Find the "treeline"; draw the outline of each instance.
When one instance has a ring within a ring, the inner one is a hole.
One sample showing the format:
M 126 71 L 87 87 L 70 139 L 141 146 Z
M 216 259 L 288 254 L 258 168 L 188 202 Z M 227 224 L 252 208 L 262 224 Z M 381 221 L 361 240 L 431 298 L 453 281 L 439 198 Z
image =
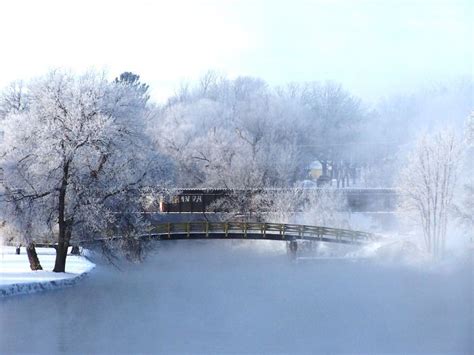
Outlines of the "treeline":
M 281 87 L 272 87 L 259 78 L 241 77 L 232 80 L 210 71 L 198 81 L 183 86 L 166 104 L 156 108 L 150 126 L 150 135 L 161 152 L 171 159 L 174 167 L 174 182 L 181 187 L 240 188 L 289 187 L 308 178 L 308 168 L 313 161 L 321 162 L 324 179 L 338 188 L 356 184 L 363 187 L 390 187 L 399 168 L 399 156 L 403 155 L 420 133 L 444 125 L 447 121 L 456 126 L 461 126 L 472 108 L 473 80 L 463 79 L 444 85 L 437 85 L 410 93 L 386 97 L 376 104 L 369 105 L 345 90 L 340 84 L 329 82 L 294 83 Z
M 209 73 L 195 85 L 184 88 L 164 106 L 157 111 L 157 118 L 151 128 L 151 135 L 155 140 L 157 147 L 175 162 L 177 185 L 185 187 L 258 188 L 267 186 L 286 187 L 307 178 L 307 168 L 311 162 L 319 159 L 327 176 L 332 170 L 333 177 L 339 180 L 346 178 L 355 161 L 363 159 L 357 150 L 357 142 L 361 140 L 362 127 L 370 113 L 357 98 L 353 97 L 339 85 L 334 83 L 295 85 L 277 89 L 269 87 L 263 80 L 246 77 L 231 80 Z

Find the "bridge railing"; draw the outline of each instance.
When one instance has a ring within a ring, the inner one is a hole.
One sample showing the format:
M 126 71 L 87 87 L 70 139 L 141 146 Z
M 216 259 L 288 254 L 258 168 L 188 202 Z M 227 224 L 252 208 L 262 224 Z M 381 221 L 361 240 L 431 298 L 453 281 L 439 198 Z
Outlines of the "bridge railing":
M 358 241 L 369 241 L 377 238 L 374 234 L 358 231 L 318 226 L 291 224 L 269 223 L 243 222 L 186 222 L 182 223 L 166 223 L 156 224 L 147 231 L 146 235 L 167 235 L 170 237 L 177 234 L 190 236 L 192 234 L 203 234 L 207 235 L 217 233 L 226 235 L 239 233 L 245 238 L 248 234 L 256 235 L 260 235 L 263 240 L 268 235 L 274 238 L 276 234 L 282 239 L 288 239 L 292 237 L 296 239 L 321 239 L 324 237 L 330 237 L 337 240 Z

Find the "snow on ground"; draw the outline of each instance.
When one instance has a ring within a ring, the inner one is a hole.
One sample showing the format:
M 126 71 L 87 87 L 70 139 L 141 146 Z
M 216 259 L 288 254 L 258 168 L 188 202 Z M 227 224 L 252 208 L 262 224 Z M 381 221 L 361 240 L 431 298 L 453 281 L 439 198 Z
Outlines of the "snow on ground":
M 68 256 L 66 264 L 66 273 L 55 273 L 51 271 L 54 266 L 55 254 L 55 250 L 51 248 L 37 248 L 37 252 L 43 269 L 42 271 L 31 271 L 30 268 L 25 248 L 21 248 L 20 256 L 15 254 L 15 247 L 5 246 L 0 246 L 0 297 L 10 296 L 18 294 L 24 294 L 70 286 L 74 284 L 94 268 L 94 264 L 82 256 Z

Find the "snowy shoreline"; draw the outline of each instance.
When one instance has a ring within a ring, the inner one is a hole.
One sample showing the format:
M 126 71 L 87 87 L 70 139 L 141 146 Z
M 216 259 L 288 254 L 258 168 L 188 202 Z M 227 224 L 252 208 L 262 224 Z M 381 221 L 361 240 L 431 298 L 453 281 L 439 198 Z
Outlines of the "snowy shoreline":
M 28 294 L 73 286 L 87 275 L 90 271 L 94 269 L 95 264 L 89 261 L 86 257 L 69 255 L 67 260 L 66 267 L 66 273 L 56 273 L 47 270 L 52 270 L 54 265 L 55 253 L 54 249 L 48 248 L 37 248 L 38 256 L 44 270 L 38 271 L 30 271 L 29 264 L 25 249 L 21 247 L 21 254 L 16 256 L 14 247 L 4 246 L 0 246 L 0 298 Z

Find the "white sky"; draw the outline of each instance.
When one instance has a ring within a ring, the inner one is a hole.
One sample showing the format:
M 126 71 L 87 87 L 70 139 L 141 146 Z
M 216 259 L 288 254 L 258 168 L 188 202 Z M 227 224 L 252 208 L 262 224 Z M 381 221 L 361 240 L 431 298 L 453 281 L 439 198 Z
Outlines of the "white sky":
M 186 1 L 119 0 L 113 1 L 65 0 L 0 0 L 0 88 L 17 79 L 26 79 L 41 74 L 57 66 L 80 71 L 92 68 L 104 69 L 113 77 L 124 71 L 133 71 L 152 87 L 154 98 L 162 99 L 173 93 L 182 81 L 196 78 L 210 68 L 231 76 L 250 75 L 261 77 L 273 85 L 290 81 L 337 80 L 356 94 L 369 99 L 384 93 L 473 73 L 473 46 L 474 1 L 359 0 L 310 0 L 228 1 L 224 0 Z

